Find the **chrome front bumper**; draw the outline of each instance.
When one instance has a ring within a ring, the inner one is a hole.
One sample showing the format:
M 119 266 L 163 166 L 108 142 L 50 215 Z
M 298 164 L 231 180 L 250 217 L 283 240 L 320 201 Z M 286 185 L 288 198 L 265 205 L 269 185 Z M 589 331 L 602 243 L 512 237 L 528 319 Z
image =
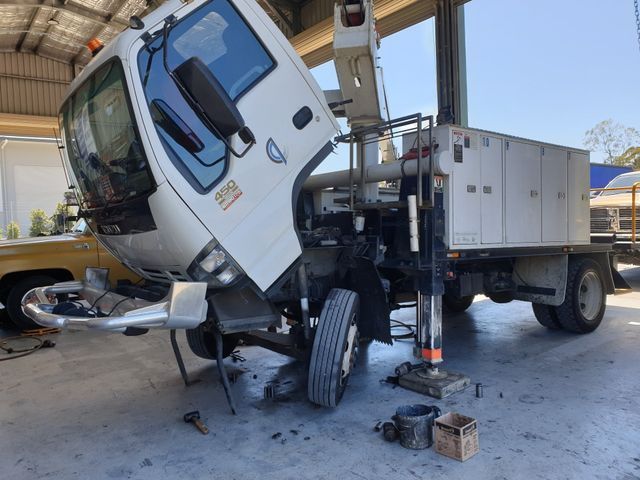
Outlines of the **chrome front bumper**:
M 207 288 L 206 283 L 192 282 L 173 282 L 167 296 L 157 303 L 128 297 L 109 291 L 108 270 L 103 269 L 89 268 L 86 272 L 86 280 L 63 282 L 49 286 L 32 289 L 22 298 L 22 311 L 35 322 L 45 327 L 82 330 L 91 329 L 122 332 L 131 327 L 146 329 L 192 329 L 205 321 L 207 312 L 206 292 Z M 71 316 L 52 313 L 57 304 L 52 302 L 49 297 L 58 294 L 77 294 L 97 312 L 109 312 L 108 316 L 87 317 Z

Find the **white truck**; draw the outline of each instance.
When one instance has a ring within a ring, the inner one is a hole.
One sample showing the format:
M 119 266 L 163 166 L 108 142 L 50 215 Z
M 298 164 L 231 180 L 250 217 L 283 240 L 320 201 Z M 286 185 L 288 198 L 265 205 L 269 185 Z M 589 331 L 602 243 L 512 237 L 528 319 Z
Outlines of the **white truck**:
M 415 115 L 393 120 L 350 114 L 351 133 L 340 135 L 334 111 L 362 108 L 347 91 L 374 80 L 365 72 L 378 69 L 370 55 L 354 49 L 341 74 L 342 93 L 324 93 L 285 37 L 253 0 L 169 1 L 108 44 L 73 82 L 59 111 L 65 165 L 86 219 L 99 241 L 126 266 L 155 284 L 151 287 L 109 285 L 108 272 L 91 268 L 83 282 L 65 282 L 32 290 L 23 298 L 24 313 L 43 326 L 77 329 L 95 329 L 137 335 L 152 329 L 185 329 L 189 345 L 196 355 L 217 360 L 219 368 L 241 339 L 309 362 L 308 397 L 317 404 L 334 407 L 340 401 L 353 367 L 359 336 L 391 343 L 389 312 L 407 302 L 417 302 L 416 356 L 425 363 L 425 377 L 441 378 L 436 366 L 442 361 L 441 304 L 462 312 L 482 292 L 501 303 L 516 299 L 532 302 L 535 316 L 545 327 L 583 333 L 595 331 L 604 316 L 607 295 L 615 290 L 607 245 L 589 243 L 589 168 L 588 152 L 450 125 L 434 126 L 432 118 Z M 347 5 L 336 8 L 337 29 L 364 28 L 370 54 L 374 39 L 370 2 L 363 2 L 360 17 Z M 350 143 L 352 154 L 349 170 L 310 177 L 311 172 L 334 150 L 334 142 Z M 346 211 L 314 212 L 314 197 L 328 187 L 347 187 Z M 402 136 L 405 147 L 400 160 L 378 163 L 378 143 L 392 136 Z M 378 201 L 379 181 L 401 180 L 397 199 Z M 57 294 L 82 299 L 84 303 L 54 300 Z

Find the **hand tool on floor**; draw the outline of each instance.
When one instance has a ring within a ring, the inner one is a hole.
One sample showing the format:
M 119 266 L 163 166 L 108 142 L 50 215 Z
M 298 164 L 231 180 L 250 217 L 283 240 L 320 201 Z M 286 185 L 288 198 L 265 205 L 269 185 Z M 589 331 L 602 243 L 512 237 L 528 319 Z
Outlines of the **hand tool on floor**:
M 192 411 L 184 414 L 183 418 L 185 423 L 193 423 L 196 427 L 202 434 L 207 435 L 209 431 L 208 427 L 200 420 L 200 416 L 199 411 Z

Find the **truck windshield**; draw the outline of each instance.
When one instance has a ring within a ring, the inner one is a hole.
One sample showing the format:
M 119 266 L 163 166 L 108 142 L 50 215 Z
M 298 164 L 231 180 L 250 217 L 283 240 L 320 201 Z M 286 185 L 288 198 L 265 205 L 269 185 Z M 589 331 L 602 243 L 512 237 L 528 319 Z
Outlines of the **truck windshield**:
M 167 40 L 166 51 L 168 69 L 173 70 L 191 57 L 197 57 L 204 62 L 225 89 L 232 100 L 236 100 L 255 85 L 275 66 L 275 62 L 233 6 L 227 0 L 212 0 L 178 21 L 170 30 Z M 212 133 L 188 104 L 166 70 L 163 61 L 163 36 L 158 33 L 141 51 L 138 57 L 138 65 L 146 97 L 155 126 L 167 154 L 176 167 L 198 192 L 207 193 L 225 175 L 229 156 L 223 142 Z
M 65 142 L 65 150 L 79 189 L 83 208 L 88 209 L 104 207 L 136 198 L 145 194 L 152 190 L 154 185 L 140 141 L 137 128 L 131 110 L 121 64 L 114 60 L 102 67 L 78 88 L 62 107 L 60 115 L 61 132 Z
M 631 193 L 631 187 L 636 183 L 640 183 L 640 173 L 629 175 L 622 175 L 615 178 L 605 187 L 608 188 L 621 188 L 628 187 L 630 190 L 608 191 L 603 191 L 601 195 L 607 195 L 626 194 Z

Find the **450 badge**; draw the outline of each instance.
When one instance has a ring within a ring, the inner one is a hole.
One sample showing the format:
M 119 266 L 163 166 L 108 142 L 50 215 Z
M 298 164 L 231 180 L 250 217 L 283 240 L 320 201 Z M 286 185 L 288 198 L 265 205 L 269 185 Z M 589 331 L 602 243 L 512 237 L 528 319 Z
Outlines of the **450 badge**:
M 225 211 L 240 197 L 243 193 L 237 184 L 234 180 L 229 180 L 221 189 L 217 191 L 215 195 L 215 199 L 221 208 Z

